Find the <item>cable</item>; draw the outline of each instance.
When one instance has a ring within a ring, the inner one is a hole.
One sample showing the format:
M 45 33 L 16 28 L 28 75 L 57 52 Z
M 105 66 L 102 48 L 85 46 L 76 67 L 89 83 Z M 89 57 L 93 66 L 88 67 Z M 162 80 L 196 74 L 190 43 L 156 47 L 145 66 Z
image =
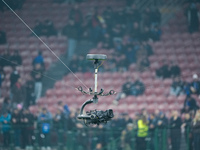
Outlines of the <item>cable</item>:
M 60 62 L 75 76 L 83 86 L 87 89 L 90 89 L 78 78 L 66 64 L 55 54 L 53 50 L 51 50 L 51 48 L 37 35 L 27 24 L 13 9 L 3 0 L 1 1 L 12 11 L 23 24 L 37 37 L 45 46 Z

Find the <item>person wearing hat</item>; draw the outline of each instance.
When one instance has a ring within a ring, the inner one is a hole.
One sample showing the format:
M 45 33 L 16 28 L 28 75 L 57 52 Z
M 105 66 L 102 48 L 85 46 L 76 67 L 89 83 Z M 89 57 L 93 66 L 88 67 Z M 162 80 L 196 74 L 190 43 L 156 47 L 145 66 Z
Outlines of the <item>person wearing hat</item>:
M 200 83 L 198 79 L 198 75 L 197 74 L 193 74 L 193 80 L 190 86 L 190 88 L 191 94 L 195 94 L 200 95 Z

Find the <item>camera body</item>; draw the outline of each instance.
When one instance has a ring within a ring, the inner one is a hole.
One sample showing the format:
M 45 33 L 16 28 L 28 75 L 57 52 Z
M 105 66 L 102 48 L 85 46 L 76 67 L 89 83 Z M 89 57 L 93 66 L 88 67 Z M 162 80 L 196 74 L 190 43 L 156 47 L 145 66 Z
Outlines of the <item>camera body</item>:
M 101 123 L 107 123 L 107 121 L 111 120 L 114 116 L 113 111 L 114 110 L 110 109 L 105 111 L 99 110 L 95 110 L 87 111 L 86 113 L 88 117 L 85 121 L 86 124 L 95 124 L 99 125 Z

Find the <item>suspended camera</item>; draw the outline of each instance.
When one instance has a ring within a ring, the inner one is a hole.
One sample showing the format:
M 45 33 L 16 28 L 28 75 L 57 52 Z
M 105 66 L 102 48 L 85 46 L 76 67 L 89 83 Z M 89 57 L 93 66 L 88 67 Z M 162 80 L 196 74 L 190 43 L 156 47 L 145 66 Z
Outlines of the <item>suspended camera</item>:
M 86 125 L 91 124 L 95 124 L 99 125 L 101 123 L 106 123 L 114 117 L 113 110 L 111 109 L 103 111 L 101 110 L 91 110 L 86 112 L 86 114 L 83 114 L 84 107 L 89 104 L 94 103 L 98 103 L 98 96 L 105 96 L 112 95 L 116 93 L 114 90 L 110 90 L 110 92 L 106 93 L 105 94 L 103 89 L 100 90 L 100 92 L 97 92 L 97 78 L 98 68 L 101 66 L 100 61 L 102 61 L 102 62 L 107 59 L 107 56 L 102 54 L 87 54 L 86 59 L 89 60 L 94 60 L 95 78 L 95 83 L 94 92 L 90 87 L 89 92 L 84 91 L 82 87 L 81 86 L 77 88 L 77 90 L 84 94 L 93 95 L 93 98 L 88 100 L 84 102 L 81 108 L 80 113 L 77 117 L 78 119 L 82 119 Z

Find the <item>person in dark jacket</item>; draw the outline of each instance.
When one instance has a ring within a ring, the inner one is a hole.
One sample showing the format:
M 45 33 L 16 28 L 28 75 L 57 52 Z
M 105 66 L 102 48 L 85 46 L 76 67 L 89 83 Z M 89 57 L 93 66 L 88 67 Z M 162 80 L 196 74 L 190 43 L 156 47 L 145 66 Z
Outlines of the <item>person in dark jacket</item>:
M 22 57 L 20 55 L 18 50 L 15 50 L 13 54 L 10 59 L 12 62 L 12 66 L 17 66 L 22 65 Z
M 43 107 L 45 108 L 42 108 L 42 112 L 39 114 L 38 119 L 38 125 L 41 139 L 40 140 L 41 144 L 40 142 L 41 146 L 49 148 L 48 147 L 51 145 L 50 140 L 50 135 L 52 123 L 52 116 L 50 112 L 49 112 L 47 108 Z
M 117 95 L 114 101 L 112 102 L 117 105 L 119 100 L 122 98 L 123 98 L 132 94 L 131 92 L 133 91 L 131 89 L 133 85 L 132 79 L 129 77 L 127 77 L 126 82 L 123 84 L 122 89 L 123 92 L 122 92 L 118 94 Z
M 40 63 L 38 63 L 34 65 L 34 69 L 31 73 L 32 76 L 34 80 L 35 84 L 34 90 L 35 92 L 35 97 L 36 103 L 37 101 L 41 96 L 41 94 L 43 86 L 42 82 L 44 69 Z
M 31 105 L 35 104 L 35 82 L 32 77 L 32 76 L 29 75 L 28 77 L 25 85 L 26 89 L 26 99 L 25 106 L 28 107 Z
M 200 113 L 198 110 L 197 112 L 194 119 L 193 118 L 192 125 L 192 132 L 194 140 L 194 150 L 199 150 L 200 148 Z
M 184 128 L 185 134 L 184 133 L 185 137 L 185 140 L 188 145 L 188 147 L 189 149 L 187 150 L 193 150 L 193 139 L 191 135 L 191 129 L 192 119 L 189 113 L 185 113 L 185 118 L 182 125 L 182 128 Z
M 21 130 L 23 139 L 22 142 L 22 148 L 25 148 L 31 146 L 33 144 L 32 141 L 33 129 L 34 129 L 33 125 L 34 126 L 35 117 L 32 115 L 28 109 L 23 109 L 21 117 L 21 125 L 22 123 Z
M 181 143 L 180 139 L 181 140 L 180 136 L 181 138 L 181 127 L 182 123 L 181 119 L 178 114 L 178 111 L 173 111 L 172 116 L 170 119 L 170 134 L 171 142 L 172 150 L 180 150 L 180 141 Z
M 197 32 L 198 32 L 199 28 L 199 22 L 198 9 L 195 3 L 191 3 L 189 8 L 187 12 L 188 24 L 189 31 L 190 33 Z
M 169 66 L 165 60 L 164 59 L 163 64 L 160 68 L 156 70 L 156 75 L 159 77 L 164 78 L 162 79 L 169 78 L 170 77 Z
M 62 32 L 62 34 L 68 37 L 68 50 L 67 48 L 68 59 L 71 60 L 73 55 L 74 55 L 77 43 L 77 41 L 79 37 L 79 33 L 76 27 L 74 20 L 69 20 L 69 24 L 65 26 Z
M 193 94 L 200 95 L 200 82 L 198 78 L 198 75 L 197 74 L 193 74 L 193 80 L 190 84 L 189 86 L 190 90 L 190 93 Z
M 162 150 L 160 149 L 164 149 L 164 147 L 163 143 L 167 143 L 167 138 L 166 138 L 168 126 L 168 120 L 164 113 L 162 112 L 160 112 L 157 118 L 157 122 L 156 129 L 157 127 L 157 132 L 158 146 L 157 145 L 158 149 Z
M 13 68 L 13 70 L 10 76 L 10 86 L 12 89 L 13 85 L 15 85 L 15 84 L 18 80 L 20 77 L 20 75 L 15 66 L 13 66 L 12 70 Z
M 21 118 L 21 113 L 20 109 L 16 108 L 11 115 L 12 117 L 11 116 L 11 121 L 12 127 L 14 131 L 14 138 L 15 144 L 14 142 L 15 147 L 19 147 L 17 148 L 21 147 L 21 125 L 22 127 Z
M 184 102 L 184 106 L 182 110 L 182 113 L 187 112 L 194 111 L 195 112 L 199 107 L 197 104 L 195 99 L 189 95 L 187 95 L 185 101 Z
M 12 97 L 12 103 L 14 108 L 16 108 L 17 104 L 21 104 L 24 105 L 26 98 L 26 90 L 24 86 L 22 84 L 22 80 L 20 77 L 11 89 Z
M 7 43 L 6 32 L 0 30 L 0 46 L 2 44 L 6 44 Z
M 10 143 L 10 136 L 11 122 L 11 115 L 6 111 L 4 112 L 3 113 L 0 118 L 0 121 L 2 125 L 3 139 L 3 144 L 4 148 L 8 148 L 8 147 Z

